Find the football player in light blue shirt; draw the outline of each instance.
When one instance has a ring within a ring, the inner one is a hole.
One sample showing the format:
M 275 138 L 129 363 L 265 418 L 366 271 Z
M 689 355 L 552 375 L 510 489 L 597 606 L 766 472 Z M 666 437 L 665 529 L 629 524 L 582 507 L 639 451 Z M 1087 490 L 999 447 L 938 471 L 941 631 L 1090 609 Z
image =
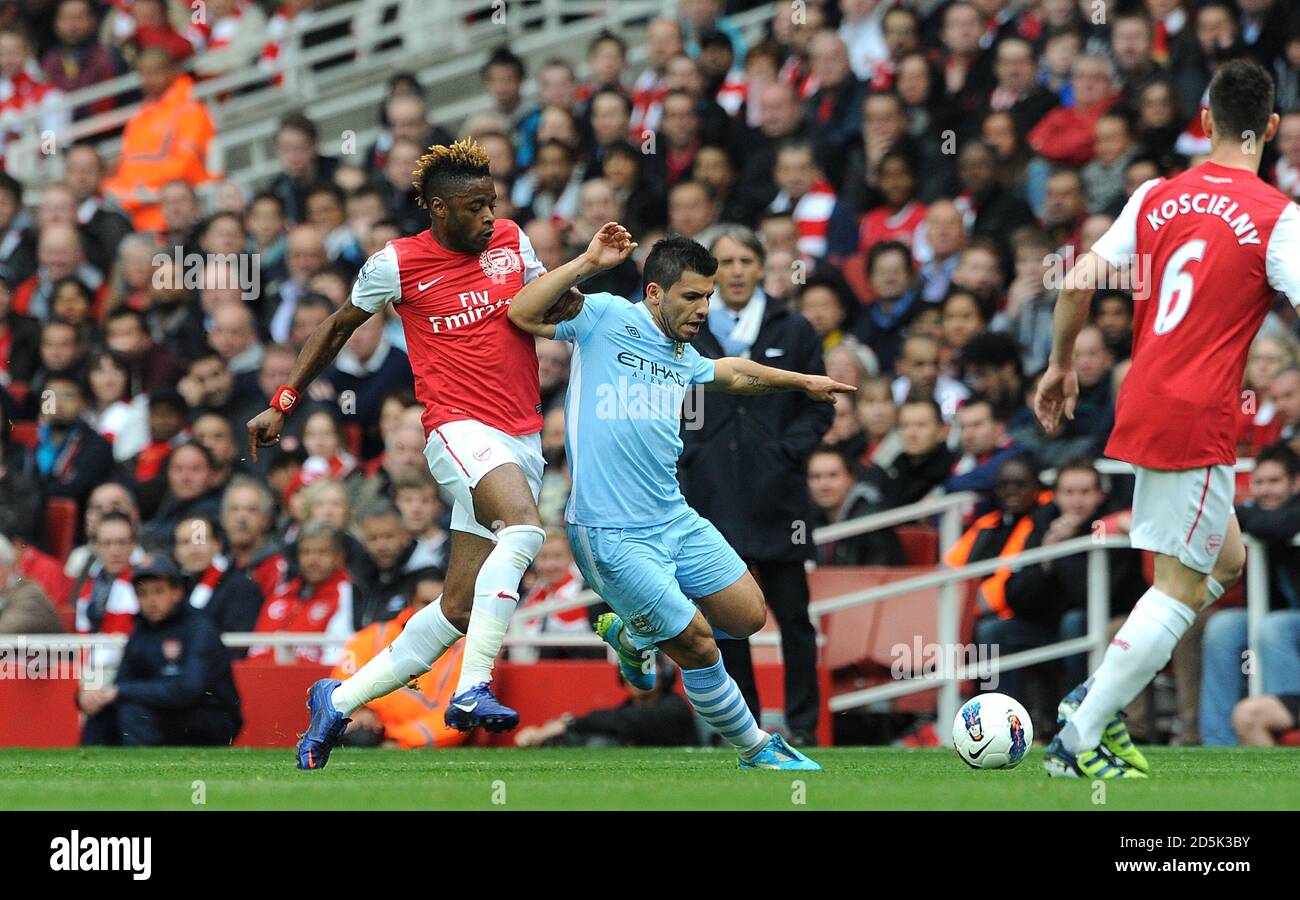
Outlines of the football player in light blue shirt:
M 624 261 L 636 246 L 623 226 L 608 222 L 581 256 L 526 285 L 511 301 L 509 318 L 527 332 L 572 343 L 573 353 L 565 408 L 567 457 L 573 483 L 565 517 L 575 558 L 585 579 L 615 611 L 600 618 L 596 630 L 617 651 L 624 674 L 638 688 L 653 685 L 653 666 L 645 665 L 647 649 L 662 648 L 680 667 L 688 699 L 702 717 L 740 752 L 740 768 L 817 769 L 821 767 L 775 735 L 760 730 L 733 679 L 725 672 L 713 634 L 714 626 L 736 637 L 746 637 L 762 627 L 767 614 L 764 596 L 743 562 L 712 524 L 688 506 L 676 479 L 682 406 L 693 385 L 736 393 L 762 394 L 796 389 L 824 402 L 856 389 L 821 376 L 774 369 L 743 358 L 704 359 L 691 345 L 707 315 L 718 263 L 701 244 L 677 235 L 657 242 L 645 261 L 643 303 L 606 293 L 589 294 L 579 315 L 558 325 L 545 323 L 546 312 L 577 282 Z

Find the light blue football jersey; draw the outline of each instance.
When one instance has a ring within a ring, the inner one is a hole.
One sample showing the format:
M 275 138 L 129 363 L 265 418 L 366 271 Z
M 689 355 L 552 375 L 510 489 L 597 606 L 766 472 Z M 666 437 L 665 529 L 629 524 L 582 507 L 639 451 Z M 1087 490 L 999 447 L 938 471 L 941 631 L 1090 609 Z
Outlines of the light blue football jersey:
M 567 523 L 595 527 L 634 527 L 663 523 L 678 517 L 688 508 L 677 481 L 676 464 L 683 447 L 679 431 L 683 402 L 692 385 L 714 380 L 714 361 L 701 356 L 689 343 L 677 343 L 662 333 L 645 306 L 608 293 L 587 294 L 579 316 L 557 325 L 556 338 L 574 345 L 565 405 L 566 451 L 573 485 L 565 514 Z

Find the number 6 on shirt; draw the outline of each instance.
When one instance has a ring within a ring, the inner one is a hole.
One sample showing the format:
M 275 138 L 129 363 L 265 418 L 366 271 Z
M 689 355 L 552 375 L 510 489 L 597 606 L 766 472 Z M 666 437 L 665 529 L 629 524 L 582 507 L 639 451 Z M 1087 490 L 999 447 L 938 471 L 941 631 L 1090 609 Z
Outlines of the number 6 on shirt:
M 1207 243 L 1203 240 L 1195 239 L 1182 244 L 1170 255 L 1160 286 L 1157 315 L 1153 327 L 1155 335 L 1165 334 L 1177 327 L 1188 311 L 1192 298 L 1194 283 L 1192 275 L 1184 270 L 1189 262 L 1202 260 Z

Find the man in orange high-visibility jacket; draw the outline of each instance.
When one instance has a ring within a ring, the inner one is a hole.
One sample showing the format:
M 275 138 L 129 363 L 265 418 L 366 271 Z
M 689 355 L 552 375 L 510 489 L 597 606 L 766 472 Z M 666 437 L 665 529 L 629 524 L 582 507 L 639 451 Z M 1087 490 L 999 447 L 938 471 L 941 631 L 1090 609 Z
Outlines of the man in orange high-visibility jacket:
M 997 469 L 994 491 L 996 509 L 978 518 L 944 556 L 944 563 L 953 568 L 996 557 L 1009 558 L 1023 551 L 1034 528 L 1033 512 L 1043 503 L 1051 501 L 1051 493 L 1042 491 L 1038 474 L 1029 458 L 1022 455 L 1005 460 Z M 1012 645 L 1023 630 L 1033 630 L 1036 623 L 1017 617 L 1017 609 L 1008 601 L 1007 584 L 1013 573 L 1012 567 L 999 569 L 981 581 L 977 589 L 978 613 L 974 638 L 978 645 L 997 646 L 999 655 L 1013 651 Z M 1023 671 L 1013 670 L 1001 674 L 997 690 L 1015 696 L 1022 683 Z
M 408 685 L 372 702 L 353 713 L 346 742 L 367 743 L 364 739 L 366 732 L 378 737 L 387 745 L 395 745 L 403 749 L 453 747 L 464 743 L 470 735 L 444 725 L 443 712 L 458 682 L 464 647 L 462 639 L 435 661 L 432 668 L 415 682 L 415 687 Z M 401 632 L 412 615 L 436 599 L 442 590 L 442 580 L 429 575 L 416 583 L 406 608 L 390 621 L 373 623 L 355 634 L 345 646 L 342 660 L 330 676 L 341 679 L 348 677 L 391 643 Z
M 103 183 L 104 194 L 130 215 L 136 231 L 159 232 L 166 226 L 158 201 L 158 191 L 168 182 L 181 180 L 195 186 L 214 177 L 205 169 L 208 149 L 216 129 L 205 105 L 192 97 L 193 80 L 178 70 L 167 52 L 156 48 L 142 52 L 137 63 L 145 99 L 139 112 L 126 124 L 116 172 Z

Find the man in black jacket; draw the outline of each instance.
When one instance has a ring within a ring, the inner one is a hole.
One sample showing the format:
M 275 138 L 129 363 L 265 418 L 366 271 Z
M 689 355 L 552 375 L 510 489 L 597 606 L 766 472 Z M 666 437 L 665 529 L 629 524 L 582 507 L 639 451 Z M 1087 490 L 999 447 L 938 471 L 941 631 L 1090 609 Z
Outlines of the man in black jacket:
M 261 590 L 244 571 L 233 568 L 230 560 L 225 554 L 225 538 L 214 517 L 198 515 L 182 519 L 175 529 L 173 556 L 181 568 L 190 606 L 206 615 L 219 633 L 254 631 L 264 600 Z M 228 648 L 231 659 L 242 658 L 247 655 L 247 648 Z
M 26 452 L 22 470 L 37 481 L 44 498 L 67 497 L 83 505 L 94 487 L 106 480 L 113 465 L 112 446 L 80 417 L 86 406 L 86 397 L 81 381 L 73 375 L 58 373 L 50 376 L 43 387 L 38 444 Z
M 684 451 L 678 466 L 685 499 L 716 526 L 757 575 L 780 628 L 785 672 L 787 723 L 795 739 L 811 744 L 818 716 L 815 633 L 807 612 L 809 597 L 804 561 L 811 557 L 810 521 L 812 510 L 803 473 L 807 459 L 831 424 L 832 408 L 796 393 L 765 396 L 703 394 L 688 395 L 683 433 Z M 767 300 L 759 287 L 766 255 L 754 232 L 741 226 L 729 226 L 715 239 L 711 251 L 719 261 L 718 294 L 693 345 L 706 358 L 741 356 L 772 366 L 816 374 L 824 373 L 820 340 L 803 317 Z M 757 717 L 759 705 L 747 640 L 719 641 L 724 662 Z
M 404 526 L 400 512 L 390 500 L 379 498 L 372 501 L 357 512 L 356 520 L 365 544 L 365 556 L 351 571 L 358 588 L 353 608 L 354 627 L 359 630 L 375 621 L 390 621 L 406 607 L 417 582 L 439 570 L 438 560 L 432 551 L 415 540 Z
M 242 726 L 239 699 L 227 653 L 213 624 L 185 603 L 180 570 L 168 557 L 158 556 L 134 570 L 132 580 L 141 607 L 113 686 L 79 691 L 77 705 L 88 716 L 82 736 L 82 745 L 160 746 L 175 745 L 225 745 L 231 743 Z
M 946 446 L 947 427 L 938 403 L 930 398 L 905 401 L 898 409 L 898 430 L 902 443 L 902 452 L 886 467 L 869 469 L 868 479 L 879 484 L 885 508 L 893 508 L 918 502 L 944 483 L 951 474 L 957 455 Z

